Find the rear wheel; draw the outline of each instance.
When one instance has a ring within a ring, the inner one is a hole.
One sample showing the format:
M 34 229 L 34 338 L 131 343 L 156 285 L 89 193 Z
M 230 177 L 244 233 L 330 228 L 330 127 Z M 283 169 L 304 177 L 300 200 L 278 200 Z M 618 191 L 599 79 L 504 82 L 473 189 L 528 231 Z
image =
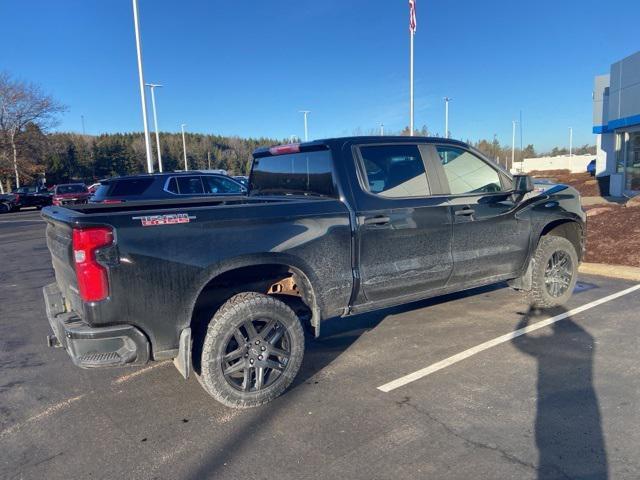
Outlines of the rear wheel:
M 11 210 L 8 204 L 4 203 L 0 203 L 0 214 L 4 213 L 8 213 Z
M 268 402 L 279 396 L 292 382 L 299 370 L 304 353 L 304 334 L 299 320 L 293 311 L 284 303 L 270 296 L 251 292 L 236 295 L 227 301 L 216 313 L 209 324 L 202 349 L 200 382 L 208 393 L 225 405 L 238 408 L 254 407 Z
M 549 235 L 541 238 L 534 257 L 534 264 L 532 274 L 532 288 L 530 292 L 530 299 L 533 306 L 543 308 L 553 307 L 565 304 L 572 295 L 577 279 L 579 261 L 575 247 L 567 238 Z

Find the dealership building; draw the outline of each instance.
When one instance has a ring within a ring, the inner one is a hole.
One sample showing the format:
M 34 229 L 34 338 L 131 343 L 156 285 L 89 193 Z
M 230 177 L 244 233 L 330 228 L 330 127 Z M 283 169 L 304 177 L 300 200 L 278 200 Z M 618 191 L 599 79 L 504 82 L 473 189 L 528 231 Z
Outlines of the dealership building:
M 640 51 L 611 65 L 610 74 L 596 76 L 593 97 L 593 131 L 596 135 L 597 154 L 596 173 L 599 178 L 609 177 L 609 186 L 610 194 L 616 196 L 640 194 Z

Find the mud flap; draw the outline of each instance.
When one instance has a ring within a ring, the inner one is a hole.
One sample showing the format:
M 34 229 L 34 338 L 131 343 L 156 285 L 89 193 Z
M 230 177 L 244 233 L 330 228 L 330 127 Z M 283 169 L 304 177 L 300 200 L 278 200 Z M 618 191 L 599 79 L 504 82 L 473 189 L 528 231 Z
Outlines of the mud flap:
M 525 272 L 522 276 L 507 282 L 509 286 L 517 290 L 526 291 L 531 291 L 532 287 L 532 276 L 533 268 L 535 260 L 532 257 L 529 262 L 527 270 Z
M 190 375 L 192 367 L 191 358 L 191 348 L 192 344 L 191 339 L 191 328 L 186 328 L 181 331 L 179 341 L 179 348 L 178 355 L 172 360 L 175 366 L 182 376 L 186 379 L 188 379 Z

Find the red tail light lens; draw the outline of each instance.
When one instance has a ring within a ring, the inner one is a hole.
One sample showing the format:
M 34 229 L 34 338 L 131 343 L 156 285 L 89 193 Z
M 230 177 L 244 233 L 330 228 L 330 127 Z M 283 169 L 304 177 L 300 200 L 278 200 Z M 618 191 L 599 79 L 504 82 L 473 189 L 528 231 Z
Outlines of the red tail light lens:
M 272 147 L 269 150 L 270 154 L 276 156 L 274 155 L 279 155 L 295 153 L 300 153 L 300 144 L 286 144 L 288 145 L 283 145 Z
M 106 199 L 102 201 L 102 203 L 107 204 L 114 204 L 121 203 L 124 201 L 117 199 Z
M 85 228 L 74 229 L 72 238 L 74 259 L 79 291 L 82 300 L 89 302 L 99 301 L 107 298 L 109 294 L 109 289 L 108 276 L 106 268 L 97 262 L 95 254 L 98 249 L 113 244 L 113 233 L 111 227 L 89 227 Z

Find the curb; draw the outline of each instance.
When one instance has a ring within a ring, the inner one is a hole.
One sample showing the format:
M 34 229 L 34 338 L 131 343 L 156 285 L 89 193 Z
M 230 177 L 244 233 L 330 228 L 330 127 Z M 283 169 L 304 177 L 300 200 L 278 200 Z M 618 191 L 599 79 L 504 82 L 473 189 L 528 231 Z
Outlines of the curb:
M 579 272 L 585 274 L 596 275 L 616 278 L 635 281 L 640 281 L 640 268 L 628 266 L 593 263 L 582 263 L 579 268 Z

